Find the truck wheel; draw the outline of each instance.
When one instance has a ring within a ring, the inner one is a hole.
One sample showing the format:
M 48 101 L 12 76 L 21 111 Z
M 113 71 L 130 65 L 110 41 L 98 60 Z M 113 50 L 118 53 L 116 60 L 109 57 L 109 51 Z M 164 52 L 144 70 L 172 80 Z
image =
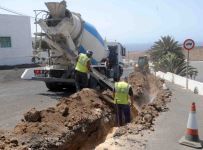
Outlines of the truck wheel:
M 47 88 L 51 91 L 60 91 L 64 88 L 62 87 L 56 83 L 54 82 L 45 82 Z
M 67 92 L 73 93 L 76 92 L 76 86 L 72 84 L 68 84 L 64 86 Z

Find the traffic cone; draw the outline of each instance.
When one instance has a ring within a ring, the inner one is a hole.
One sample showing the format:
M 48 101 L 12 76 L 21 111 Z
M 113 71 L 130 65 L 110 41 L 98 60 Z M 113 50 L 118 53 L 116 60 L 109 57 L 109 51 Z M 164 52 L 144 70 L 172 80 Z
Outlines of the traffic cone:
M 198 131 L 197 123 L 196 118 L 196 107 L 194 102 L 193 101 L 191 108 L 191 112 L 189 114 L 188 123 L 187 121 L 187 126 L 186 135 L 182 137 L 179 141 L 180 144 L 196 148 L 202 148 L 201 141 L 199 140 Z

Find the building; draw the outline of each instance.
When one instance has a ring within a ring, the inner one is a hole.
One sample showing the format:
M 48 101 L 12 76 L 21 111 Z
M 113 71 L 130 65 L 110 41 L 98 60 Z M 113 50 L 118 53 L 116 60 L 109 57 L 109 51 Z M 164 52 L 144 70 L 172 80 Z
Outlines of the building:
M 5 14 L 0 14 L 0 65 L 10 65 L 25 64 L 29 64 L 31 63 L 32 53 L 32 45 L 31 32 L 30 17 L 26 16 L 9 15 Z

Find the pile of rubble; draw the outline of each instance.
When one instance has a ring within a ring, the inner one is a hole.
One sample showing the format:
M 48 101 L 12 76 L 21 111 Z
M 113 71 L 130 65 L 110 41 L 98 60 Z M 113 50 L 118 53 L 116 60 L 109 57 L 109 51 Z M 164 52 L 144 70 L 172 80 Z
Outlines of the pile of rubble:
M 153 101 L 162 87 L 162 82 L 153 75 L 151 74 L 144 74 L 140 72 L 134 72 L 129 75 L 129 82 L 131 85 L 133 90 L 134 96 L 134 98 L 137 103 L 141 108 L 143 106 L 141 105 L 147 104 Z
M 119 135 L 120 129 L 123 134 L 123 131 L 126 131 L 126 133 L 130 132 L 131 133 L 138 134 L 142 131 L 145 130 L 149 130 L 154 131 L 153 125 L 154 125 L 155 118 L 160 115 L 158 113 L 163 112 L 168 110 L 168 108 L 166 104 L 171 101 L 171 95 L 172 95 L 171 91 L 167 90 L 163 90 L 161 80 L 157 78 L 154 75 L 150 74 L 144 75 L 142 73 L 138 72 L 133 72 L 129 77 L 129 81 L 133 88 L 136 97 L 135 100 L 139 102 L 137 104 L 141 107 L 140 111 L 132 123 L 119 129 L 115 132 L 115 135 Z M 154 98 L 152 99 L 149 98 Z
M 135 100 L 136 104 L 140 106 L 140 111 L 135 118 L 133 118 L 132 122 L 124 126 L 114 129 L 114 131 L 109 138 L 107 138 L 105 142 L 100 144 L 96 149 L 99 149 L 97 150 L 108 148 L 109 150 L 112 149 L 138 149 L 140 150 L 145 149 L 148 134 L 144 134 L 146 133 L 150 133 L 154 131 L 154 125 L 156 118 L 157 117 L 158 117 L 161 112 L 164 112 L 168 110 L 167 103 L 171 101 L 171 95 L 172 95 L 171 91 L 167 90 L 163 90 L 162 84 L 161 80 L 157 78 L 151 74 L 143 75 L 143 74 L 139 72 L 135 72 L 129 75 L 129 83 L 132 85 L 135 96 Z
M 166 104 L 171 101 L 170 96 L 171 96 L 171 92 L 167 90 L 168 91 L 161 90 L 158 94 L 154 101 L 148 104 L 144 104 L 141 109 L 137 116 L 133 122 L 127 125 L 122 127 L 117 130 L 116 131 L 114 135 L 116 138 L 116 136 L 120 136 L 126 134 L 142 134 L 144 130 L 147 130 L 154 131 L 154 127 L 153 127 L 156 117 L 158 117 L 160 112 L 164 112 L 168 110 L 168 108 Z
M 141 111 L 138 115 L 135 120 L 135 124 L 143 125 L 143 129 L 149 129 L 149 127 L 152 131 L 154 129 L 150 127 L 152 126 L 154 121 L 155 121 L 155 117 L 159 116 L 159 113 L 162 112 L 169 110 L 166 104 L 172 99 L 170 99 L 171 93 L 170 91 L 160 91 L 155 99 L 152 103 L 146 104 L 142 106 Z
M 16 126 L 13 131 L 9 132 L 0 133 L 0 149 L 6 149 L 27 150 L 30 148 L 34 150 L 55 149 L 72 149 L 70 150 L 79 149 L 92 149 L 97 145 L 103 142 L 106 136 L 113 128 L 115 121 L 114 108 L 112 104 L 112 92 L 107 90 L 101 93 L 91 89 L 83 89 L 83 90 L 68 97 L 62 98 L 56 106 L 40 111 L 33 109 L 24 114 L 24 118 Z M 129 77 L 129 82 L 132 86 L 134 94 L 135 101 L 140 108 L 140 112 L 134 116 L 133 122 L 125 126 L 118 128 L 113 134 L 113 138 L 123 137 L 125 140 L 125 135 L 135 135 L 142 134 L 142 130 L 154 130 L 153 125 L 156 117 L 162 112 L 168 109 L 166 105 L 170 100 L 171 92 L 167 90 L 161 90 L 162 86 L 161 82 L 152 75 L 144 75 L 141 73 L 137 72 L 131 74 Z
M 63 99 L 54 107 L 49 108 L 45 110 L 38 111 L 34 108 L 24 114 L 24 119 L 15 127 L 14 131 L 10 133 L 5 135 L 1 135 L 0 140 L 0 149 L 23 149 L 25 150 L 29 148 L 38 150 L 43 149 L 78 149 L 82 147 L 86 142 L 86 140 L 92 137 L 95 142 L 103 137 L 103 134 L 107 134 L 114 124 L 113 123 L 113 109 L 103 100 L 100 97 L 101 94 L 93 90 L 89 89 L 83 89 L 82 91 L 74 94 L 69 97 Z

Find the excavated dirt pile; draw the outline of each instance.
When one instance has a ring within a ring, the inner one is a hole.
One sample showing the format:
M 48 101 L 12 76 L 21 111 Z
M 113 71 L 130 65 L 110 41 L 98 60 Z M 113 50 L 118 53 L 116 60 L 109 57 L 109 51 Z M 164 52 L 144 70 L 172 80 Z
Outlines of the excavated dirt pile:
M 154 125 L 156 118 L 157 117 L 158 117 L 160 113 L 168 110 L 167 103 L 171 101 L 171 97 L 172 93 L 168 90 L 163 90 L 162 88 L 162 84 L 161 80 L 155 77 L 154 75 L 150 74 L 146 74 L 146 75 L 139 72 L 135 72 L 129 75 L 129 83 L 132 85 L 133 89 L 135 102 L 139 107 L 139 113 L 135 116 L 137 117 L 133 118 L 132 122 L 124 126 L 118 128 L 114 128 L 114 131 L 110 134 L 107 137 L 104 143 L 102 143 L 96 147 L 96 150 L 106 149 L 110 150 L 123 149 L 133 149 L 144 150 L 146 145 L 147 139 L 150 133 L 154 131 Z
M 91 89 L 83 89 L 83 90 L 68 97 L 62 98 L 55 107 L 51 107 L 45 110 L 39 111 L 34 108 L 24 114 L 24 118 L 16 126 L 13 131 L 7 132 L 0 132 L 0 149 L 11 150 L 9 149 L 22 150 L 28 150 L 29 148 L 33 150 L 46 150 L 44 149 L 53 150 L 88 150 L 93 148 L 103 142 L 105 143 L 105 139 L 109 132 L 111 132 L 115 122 L 114 109 L 111 102 L 112 98 L 112 92 L 107 90 L 101 93 Z M 133 89 L 135 102 L 140 113 L 133 115 L 134 117 L 132 123 L 128 124 L 117 129 L 112 135 L 112 139 L 123 137 L 124 139 L 128 139 L 127 135 L 133 135 L 142 134 L 142 131 L 148 129 L 152 131 L 154 130 L 153 126 L 155 119 L 159 114 L 159 112 L 166 111 L 167 109 L 166 103 L 170 101 L 170 97 L 171 93 L 167 90 L 161 90 L 162 84 L 157 78 L 150 74 L 145 75 L 139 72 L 136 72 L 129 75 L 129 82 L 132 86 Z M 124 140 L 124 145 L 128 145 L 132 149 L 131 144 L 134 145 L 133 141 L 135 138 L 133 137 L 130 145 L 129 140 Z M 111 149 L 109 144 L 106 149 Z
M 165 91 L 161 90 L 158 94 L 156 98 L 152 102 L 148 104 L 144 104 L 141 108 L 141 110 L 138 114 L 134 121 L 126 126 L 121 127 L 121 128 L 115 132 L 115 136 L 120 135 L 120 130 L 122 134 L 124 134 L 123 131 L 127 131 L 124 133 L 130 133 L 137 134 L 142 133 L 143 130 L 149 130 L 154 131 L 154 129 L 153 127 L 156 117 L 158 117 L 160 112 L 164 112 L 168 110 L 168 108 L 166 104 L 171 101 L 170 96 L 171 96 L 171 92 L 169 91 Z
M 135 99 L 140 107 L 140 111 L 137 116 L 134 120 L 133 124 L 134 124 L 138 125 L 132 130 L 136 132 L 134 133 L 140 133 L 138 132 L 145 129 L 149 129 L 152 131 L 154 130 L 153 126 L 155 119 L 160 114 L 158 113 L 163 112 L 169 110 L 166 104 L 171 101 L 170 96 L 173 94 L 168 90 L 163 90 L 162 87 L 162 82 L 154 76 L 151 74 L 144 75 L 139 72 L 135 72 L 137 73 L 132 73 L 129 77 L 129 81 L 131 84 L 133 88 L 135 95 Z M 124 126 L 126 127 L 128 128 L 128 126 Z
M 100 94 L 93 90 L 89 89 L 83 89 L 81 92 L 73 94 L 70 97 L 64 98 L 54 107 L 49 108 L 45 110 L 38 111 L 34 108 L 24 114 L 24 118 L 15 128 L 13 132 L 5 135 L 1 134 L 0 139 L 0 149 L 19 149 L 25 150 L 29 148 L 38 150 L 43 149 L 61 149 L 69 149 L 73 150 L 75 149 L 79 149 L 83 146 L 87 139 L 91 139 L 92 143 L 97 143 L 103 136 L 109 132 L 108 130 L 113 127 L 113 115 L 112 108 L 104 101 L 99 97 L 103 97 Z M 88 145 L 85 146 L 88 147 Z
M 140 107 L 145 104 L 149 104 L 147 103 L 152 102 L 157 95 L 157 94 L 160 90 L 162 88 L 162 84 L 159 79 L 157 79 L 154 75 L 150 74 L 144 74 L 140 72 L 133 72 L 135 73 L 131 73 L 128 80 L 131 85 L 133 89 L 135 100 L 138 104 Z

